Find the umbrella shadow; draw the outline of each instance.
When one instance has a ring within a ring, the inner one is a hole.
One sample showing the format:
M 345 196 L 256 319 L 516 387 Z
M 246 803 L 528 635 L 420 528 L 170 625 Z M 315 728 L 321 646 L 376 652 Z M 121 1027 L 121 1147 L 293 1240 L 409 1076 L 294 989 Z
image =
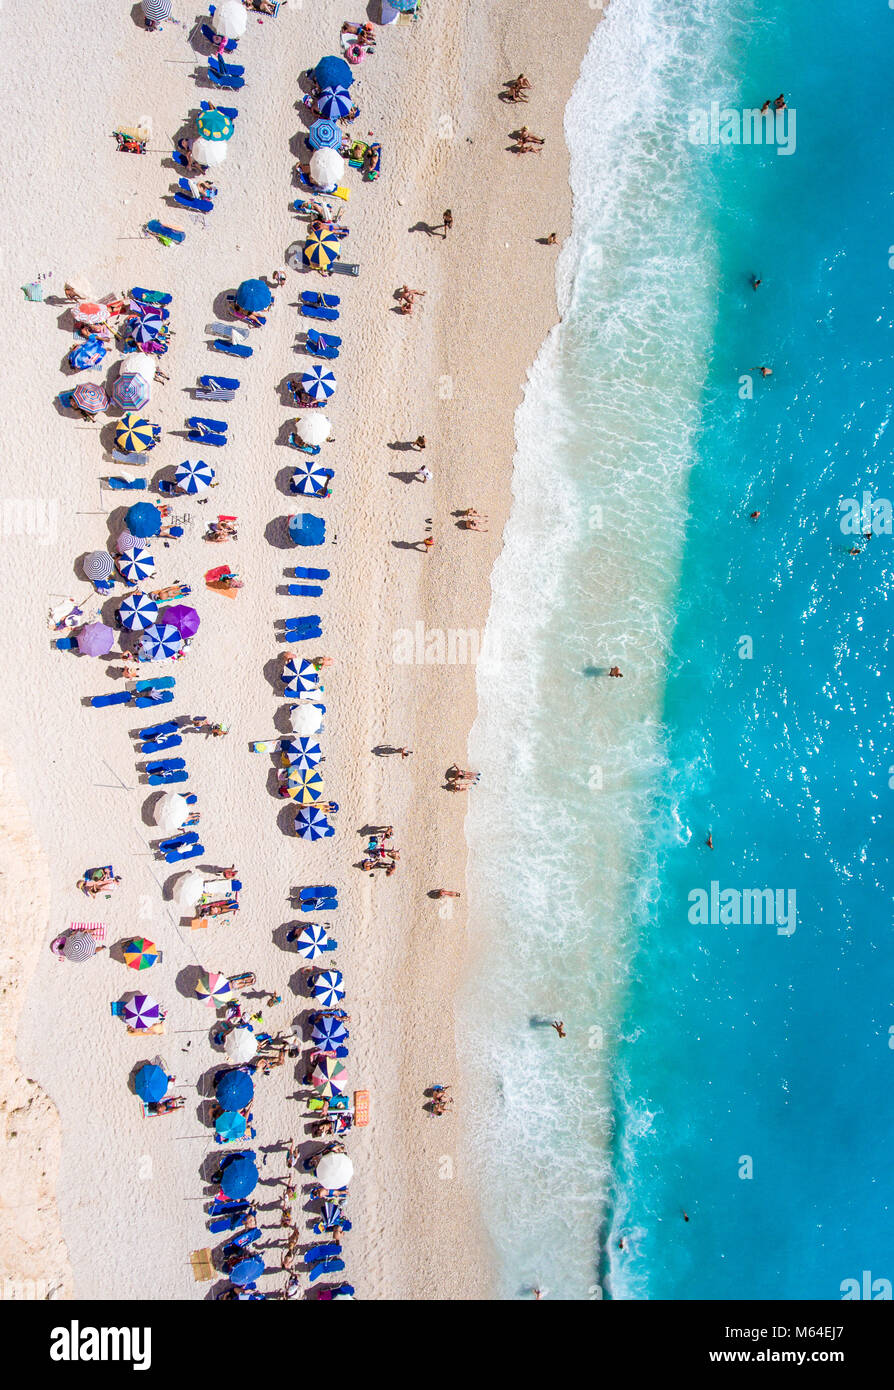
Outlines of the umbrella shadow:
M 200 977 L 204 973 L 197 964 L 191 964 L 182 968 L 175 976 L 175 988 L 182 997 L 190 999 L 196 999 L 196 990 Z
M 275 481 L 277 489 L 282 495 L 293 498 L 297 496 L 291 490 L 291 480 L 293 472 L 293 467 L 287 467 L 279 470 L 276 476 Z M 277 592 L 287 593 L 287 589 L 285 586 Z
M 281 661 L 278 656 L 274 656 L 267 661 L 263 668 L 263 676 L 273 691 L 278 694 L 280 685 L 279 674 L 281 667 Z
M 277 825 L 281 833 L 285 836 L 291 838 L 295 838 L 295 830 L 294 823 L 297 806 L 291 801 L 287 799 L 277 814 Z
M 265 527 L 264 536 L 268 546 L 282 550 L 291 549 L 295 546 L 288 532 L 288 521 L 286 517 L 273 518 Z

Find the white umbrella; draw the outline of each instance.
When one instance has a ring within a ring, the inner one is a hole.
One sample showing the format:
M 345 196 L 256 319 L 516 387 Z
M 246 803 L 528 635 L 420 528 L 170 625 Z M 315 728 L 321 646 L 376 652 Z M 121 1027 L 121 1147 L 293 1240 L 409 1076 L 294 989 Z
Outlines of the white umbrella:
M 215 32 L 228 39 L 238 39 L 245 34 L 247 26 L 247 16 L 244 6 L 237 0 L 226 0 L 218 6 L 212 18 L 212 24 Z
M 316 706 L 308 702 L 304 702 L 291 706 L 290 719 L 293 732 L 300 737 L 309 737 L 319 731 L 323 723 L 322 711 Z
M 164 794 L 155 809 L 155 824 L 164 831 L 169 832 L 182 828 L 186 823 L 191 814 L 191 808 L 182 794 L 169 792 Z
M 303 443 L 313 446 L 323 444 L 331 434 L 331 423 L 325 415 L 316 412 L 296 419 L 295 424 L 296 433 Z
M 139 352 L 127 353 L 119 365 L 119 376 L 123 374 L 137 374 L 143 377 L 150 386 L 154 382 L 156 367 L 155 357 Z
M 228 1033 L 224 1043 L 224 1049 L 231 1060 L 239 1064 L 247 1063 L 255 1057 L 257 1050 L 257 1040 L 252 1029 L 247 1026 L 240 1026 Z
M 197 905 L 204 891 L 204 875 L 196 869 L 184 873 L 178 880 L 174 892 L 175 900 L 180 908 L 191 909 Z
M 316 1167 L 316 1176 L 320 1184 L 327 1189 L 334 1189 L 347 1187 L 353 1176 L 353 1163 L 346 1154 L 336 1153 L 323 1154 Z
M 205 167 L 211 167 L 222 165 L 226 160 L 228 146 L 227 142 L 216 142 L 208 140 L 203 137 L 199 137 L 194 140 L 192 147 L 192 154 L 197 163 Z
M 314 152 L 310 160 L 309 168 L 311 181 L 319 187 L 327 187 L 338 184 L 345 176 L 345 160 L 334 149 L 324 148 Z

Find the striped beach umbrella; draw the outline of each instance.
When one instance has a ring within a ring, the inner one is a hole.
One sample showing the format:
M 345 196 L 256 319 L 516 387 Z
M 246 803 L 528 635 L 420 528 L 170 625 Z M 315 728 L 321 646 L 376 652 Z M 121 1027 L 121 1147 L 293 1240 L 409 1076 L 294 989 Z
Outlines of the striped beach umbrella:
M 107 305 L 91 301 L 82 301 L 74 307 L 73 314 L 76 322 L 87 325 L 96 326 L 107 322 L 109 315 L 109 309 Z
M 119 554 L 131 549 L 140 547 L 138 538 L 132 535 L 129 531 L 125 529 L 119 535 L 116 542 L 116 549 Z
M 320 1057 L 315 1064 L 311 1076 L 312 1083 L 316 1090 L 324 1096 L 329 1097 L 344 1094 L 347 1088 L 347 1069 L 342 1061 L 336 1058 L 328 1057 Z
M 332 1007 L 345 997 L 342 972 L 336 970 L 318 972 L 313 985 L 313 995 L 322 1001 L 324 1007 Z
M 197 120 L 197 128 L 201 137 L 207 140 L 216 141 L 227 141 L 232 137 L 234 130 L 233 120 L 218 109 L 214 108 L 200 114 Z
M 301 805 L 309 805 L 319 800 L 323 792 L 323 783 L 321 774 L 316 770 L 304 771 L 294 768 L 290 768 L 285 772 L 286 782 L 292 793 L 291 799 L 297 800 Z
M 148 938 L 137 937 L 132 939 L 123 946 L 122 953 L 124 963 L 130 968 L 138 971 L 149 968 L 157 962 L 159 955 L 158 946 Z
M 157 316 L 147 315 L 134 318 L 128 321 L 127 337 L 139 346 L 154 343 L 165 335 L 165 325 L 164 320 Z
M 288 740 L 282 740 L 280 747 L 280 760 L 283 767 L 293 766 L 303 770 L 309 770 L 318 766 L 322 759 L 322 751 L 319 744 L 315 739 L 302 737 Z
M 147 595 L 140 592 L 135 592 L 125 597 L 118 609 L 119 620 L 124 628 L 131 631 L 143 631 L 154 624 L 157 620 L 159 612 L 158 604 Z
M 161 529 L 162 518 L 161 513 L 156 505 L 146 502 L 140 502 L 130 507 L 127 512 L 125 520 L 130 533 L 140 539 L 145 539 L 157 536 Z
M 300 838 L 312 841 L 333 836 L 334 831 L 326 815 L 315 807 L 302 807 L 296 815 L 295 822 L 296 833 Z
M 208 464 L 203 461 L 192 462 L 187 459 L 177 466 L 175 474 L 175 483 L 181 491 L 188 494 L 197 495 L 205 493 L 211 486 L 215 478 L 215 470 Z
M 329 148 L 340 150 L 344 137 L 344 133 L 330 118 L 316 120 L 311 126 L 308 135 L 308 141 L 312 148 L 316 149 Z
M 314 364 L 303 372 L 300 379 L 301 386 L 305 393 L 314 400 L 320 401 L 325 400 L 332 396 L 336 388 L 336 379 L 331 370 L 320 364 Z
M 215 1118 L 215 1130 L 218 1137 L 224 1142 L 228 1142 L 242 1138 L 246 1131 L 246 1119 L 237 1111 L 223 1111 Z
M 297 952 L 306 959 L 312 961 L 318 959 L 323 953 L 329 941 L 328 935 L 324 928 L 318 923 L 311 923 L 300 932 L 295 941 Z
M 91 958 L 96 955 L 97 947 L 96 939 L 91 933 L 82 931 L 73 931 L 66 937 L 62 952 L 66 960 L 80 962 Z
M 122 452 L 133 453 L 147 452 L 155 446 L 156 442 L 155 430 L 149 421 L 133 412 L 127 412 L 117 427 L 115 435 L 115 447 Z
M 163 1098 L 168 1088 L 168 1076 L 160 1066 L 150 1063 L 145 1063 L 136 1073 L 134 1077 L 134 1087 L 137 1095 L 145 1102 L 157 1102 Z
M 284 663 L 281 674 L 284 685 L 293 686 L 295 695 L 317 688 L 319 677 L 316 668 L 311 661 L 301 658 L 297 661 L 291 656 Z
M 114 561 L 107 551 L 94 551 L 85 556 L 83 563 L 84 574 L 90 581 L 101 581 L 110 577 L 114 570 Z
M 120 408 L 126 410 L 137 410 L 143 407 L 149 402 L 151 395 L 150 385 L 141 373 L 133 372 L 122 372 L 117 378 L 112 387 L 111 394 L 111 401 Z
M 125 1001 L 123 1007 L 123 1016 L 128 1025 L 132 1029 L 140 1031 L 149 1029 L 161 1021 L 161 1008 L 158 1002 L 149 995 L 141 994 L 134 994 L 129 1001 Z
M 108 653 L 114 645 L 115 639 L 115 633 L 112 628 L 101 622 L 94 622 L 85 626 L 78 635 L 77 641 L 79 653 L 89 656 L 100 657 Z
M 164 622 L 175 628 L 184 639 L 194 636 L 199 629 L 200 623 L 199 615 L 195 608 L 185 604 L 174 604 L 165 608 L 163 618 Z
M 172 5 L 171 0 L 141 0 L 141 7 L 145 18 L 151 22 L 159 22 L 169 17 L 172 11 Z
M 330 471 L 324 468 L 312 458 L 305 458 L 293 470 L 290 484 L 291 492 L 301 495 L 316 496 L 324 496 L 330 480 Z
M 130 583 L 139 583 L 153 575 L 155 571 L 155 564 L 154 559 L 149 550 L 143 547 L 135 546 L 124 551 L 118 555 L 116 563 L 120 573 L 125 580 Z
M 334 233 L 325 230 L 317 231 L 310 229 L 303 250 L 303 260 L 305 265 L 322 270 L 328 270 L 333 263 L 339 259 L 340 251 L 340 240 Z
M 229 979 L 225 976 L 218 973 L 202 971 L 195 987 L 195 996 L 209 1007 L 216 1008 L 221 1004 L 229 1001 L 234 997 L 233 992 Z
M 332 122 L 347 116 L 350 112 L 353 105 L 349 91 L 343 85 L 324 88 L 316 102 L 316 108 L 320 116 Z
M 140 646 L 140 657 L 145 660 L 164 660 L 173 658 L 183 648 L 183 638 L 175 627 L 163 622 L 159 624 L 153 624 L 144 631 Z
M 337 1018 L 329 1016 L 324 1016 L 313 1023 L 311 1035 L 313 1042 L 325 1049 L 334 1048 L 346 1042 L 349 1037 L 349 1031 L 343 1021 Z
M 109 398 L 103 386 L 97 383 L 86 382 L 78 385 L 72 393 L 72 402 L 82 411 L 91 415 L 107 410 L 109 405 Z

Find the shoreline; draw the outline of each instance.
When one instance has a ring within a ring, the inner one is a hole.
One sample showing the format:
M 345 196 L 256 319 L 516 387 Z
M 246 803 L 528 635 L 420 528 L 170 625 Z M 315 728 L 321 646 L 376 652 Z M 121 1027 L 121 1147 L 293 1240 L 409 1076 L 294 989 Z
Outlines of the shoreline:
M 104 543 L 111 502 L 95 485 L 102 466 L 94 431 L 51 413 L 50 396 L 67 384 L 55 366 L 68 346 L 55 312 L 16 302 L 9 327 L 32 335 L 34 350 L 20 408 L 47 425 L 45 438 L 21 441 L 20 467 L 32 466 L 59 515 L 52 546 L 19 545 L 38 579 L 3 626 L 26 658 L 10 678 L 10 745 L 40 843 L 59 847 L 49 871 L 52 934 L 85 909 L 73 886 L 84 863 L 121 862 L 126 882 L 106 916 L 113 941 L 135 920 L 164 941 L 165 971 L 150 983 L 171 1012 L 166 1054 L 189 1088 L 218 1060 L 202 1039 L 207 1017 L 175 987 L 177 973 L 197 962 L 226 972 L 254 967 L 262 983 L 280 987 L 296 966 L 269 938 L 287 913 L 287 884 L 332 879 L 344 885 L 338 964 L 351 984 L 353 1083 L 372 1089 L 372 1125 L 352 1138 L 354 1230 L 344 1250 L 359 1298 L 477 1298 L 491 1287 L 488 1249 L 462 1153 L 467 1141 L 459 1115 L 434 1123 L 421 1104 L 434 1080 L 454 1083 L 462 1113 L 452 1001 L 467 964 L 466 907 L 448 920 L 425 895 L 435 887 L 465 886 L 464 802 L 440 790 L 445 766 L 462 758 L 476 710 L 475 666 L 396 665 L 392 635 L 401 629 L 484 629 L 491 573 L 510 503 L 514 416 L 527 372 L 556 317 L 555 249 L 535 245 L 536 236 L 568 233 L 571 211 L 563 111 L 599 13 L 577 6 L 569 21 L 537 15 L 537 33 L 525 33 L 525 6 L 494 3 L 441 10 L 430 4 L 421 25 L 380 30 L 378 51 L 360 73 L 361 133 L 374 124 L 389 161 L 378 186 L 353 186 L 347 217 L 362 278 L 344 285 L 346 335 L 335 402 L 337 489 L 326 514 L 343 544 L 332 552 L 323 648 L 337 663 L 328 680 L 327 790 L 342 802 L 336 840 L 307 848 L 278 833 L 265 762 L 246 753 L 247 741 L 269 735 L 280 702 L 263 670 L 275 652 L 269 620 L 290 610 L 272 597 L 287 556 L 262 541 L 271 517 L 293 509 L 272 480 L 292 459 L 273 442 L 289 412 L 270 391 L 295 364 L 293 300 L 303 281 L 292 275 L 230 413 L 235 450 L 223 460 L 219 506 L 240 513 L 239 566 L 247 585 L 232 614 L 202 592 L 201 656 L 178 670 L 178 713 L 201 706 L 232 725 L 223 751 L 188 745 L 210 863 L 237 862 L 246 885 L 246 927 L 182 931 L 160 890 L 170 875 L 149 854 L 145 791 L 135 780 L 130 716 L 83 710 L 83 696 L 106 688 L 102 664 L 58 658 L 43 637 L 47 594 L 82 593 L 71 558 Z M 198 103 L 180 33 L 147 36 L 123 18 L 96 92 L 97 114 L 63 178 L 88 213 L 54 257 L 54 289 L 82 274 L 97 295 L 133 282 L 173 288 L 177 336 L 169 358 L 172 384 L 154 395 L 150 413 L 171 431 L 187 411 L 183 385 L 220 364 L 206 353 L 202 329 L 223 286 L 276 265 L 301 226 L 284 211 L 294 156 L 296 72 L 330 49 L 346 7 L 327 0 L 296 29 L 283 18 L 246 38 L 240 58 L 258 80 L 239 95 L 245 128 L 222 180 L 228 195 L 208 229 L 171 253 L 132 236 L 131 227 L 153 214 L 172 178 L 154 153 L 136 162 L 109 152 L 106 126 L 133 118 L 132 70 L 142 70 L 154 115 L 154 151 Z M 143 1051 L 111 1021 L 107 1002 L 131 983 L 107 957 L 83 970 L 59 966 L 43 945 L 32 978 L 18 1051 L 60 1109 L 63 1149 L 57 1197 L 78 1297 L 206 1297 L 189 1272 L 188 1251 L 207 1244 L 198 1168 L 209 1143 L 192 1110 L 162 1135 L 148 1133 L 125 1081 Z M 61 240 L 69 207 L 23 210 L 22 241 L 14 256 L 15 284 L 31 279 Z M 363 824 L 394 822 L 405 860 L 387 887 L 348 870 Z M 266 1083 L 258 1108 L 259 1137 L 281 1140 L 298 1124 L 284 1085 Z M 133 1228 L 99 1269 L 95 1253 L 148 1153 L 148 1174 L 131 1205 Z M 207 553 L 194 529 L 165 560 L 160 580 L 197 576 Z M 424 487 L 388 476 L 421 459 L 385 446 L 426 433 L 433 481 Z M 46 60 L 63 72 L 76 52 L 107 61 L 102 32 L 66 37 Z M 533 158 L 505 155 L 506 133 L 525 120 L 547 138 L 547 154 Z M 448 206 L 457 224 L 447 243 L 406 229 Z M 524 69 L 535 86 L 527 107 L 498 101 L 501 82 Z M 404 282 L 428 291 L 411 319 L 392 314 L 391 287 Z M 450 512 L 471 505 L 491 515 L 488 536 L 456 531 Z M 69 1084 L 57 1040 L 67 1023 L 83 1071 Z M 370 752 L 380 741 L 413 746 L 414 758 L 401 767 Z M 99 1104 L 108 1121 L 108 1146 L 88 1174 Z M 34 53 L 58 6 L 20 26 Z M 436 544 L 430 556 L 400 548 L 419 539 L 431 514 Z M 47 800 L 38 782 L 51 751 L 58 792 Z M 303 1002 L 291 997 L 273 1021 L 284 1027 Z M 26 93 L 38 111 L 47 72 Z M 437 110 L 437 120 L 420 133 L 418 111 Z M 172 462 L 178 444 L 166 444 L 159 462 Z M 431 74 L 431 46 L 445 55 Z M 66 730 L 49 748 L 47 729 Z

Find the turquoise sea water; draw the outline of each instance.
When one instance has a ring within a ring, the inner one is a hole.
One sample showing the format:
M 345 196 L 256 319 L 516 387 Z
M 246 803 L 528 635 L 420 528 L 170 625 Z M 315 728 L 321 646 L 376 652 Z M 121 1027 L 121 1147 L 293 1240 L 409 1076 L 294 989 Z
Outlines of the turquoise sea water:
M 541 351 L 519 416 L 514 505 L 495 580 L 471 751 L 484 776 L 469 811 L 472 904 L 482 918 L 459 1020 L 466 1072 L 475 1082 L 470 1149 L 506 1298 L 540 1287 L 557 1298 L 839 1298 L 843 1279 L 894 1278 L 887 1107 L 894 1080 L 894 972 L 890 939 L 894 760 L 888 622 L 892 537 L 879 534 L 855 557 L 839 523 L 842 499 L 894 496 L 887 429 L 891 408 L 894 209 L 890 183 L 892 9 L 716 0 L 615 0 L 595 36 L 567 115 L 576 225 L 558 265 L 565 320 Z M 780 131 L 795 149 L 691 142 L 696 113 L 756 106 L 783 90 L 792 109 Z M 690 893 L 718 887 L 795 892 L 794 928 L 690 922 Z

